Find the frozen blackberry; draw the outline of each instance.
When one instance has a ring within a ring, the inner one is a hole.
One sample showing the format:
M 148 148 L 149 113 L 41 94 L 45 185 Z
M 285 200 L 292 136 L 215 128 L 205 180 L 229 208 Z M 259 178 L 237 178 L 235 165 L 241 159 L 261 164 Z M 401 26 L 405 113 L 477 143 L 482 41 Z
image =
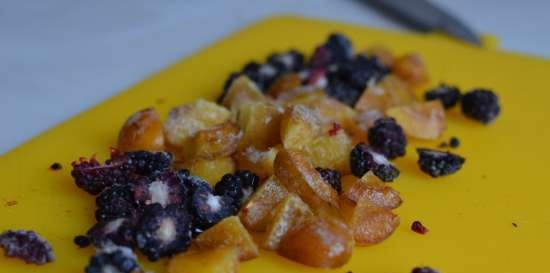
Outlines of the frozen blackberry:
M 296 50 L 292 49 L 284 53 L 277 53 L 270 55 L 267 59 L 268 64 L 272 65 L 276 68 L 278 73 L 295 72 L 299 71 L 303 68 L 304 60 L 304 55 L 300 52 Z
M 371 146 L 379 152 L 383 154 L 388 158 L 393 159 L 399 156 L 405 156 L 405 149 L 407 142 L 405 135 L 401 126 L 396 123 L 395 119 L 391 118 L 381 118 L 376 120 L 374 124 L 368 131 L 368 139 Z
M 0 247 L 4 248 L 4 254 L 8 257 L 16 257 L 22 259 L 28 264 L 32 263 L 40 265 L 53 261 L 54 259 L 52 248 L 50 244 L 33 231 L 27 230 L 17 230 L 15 231 L 9 230 L 0 234 Z
M 135 173 L 142 175 L 153 175 L 156 173 L 162 172 L 170 168 L 172 163 L 173 157 L 169 152 L 165 152 L 134 151 L 136 152 L 129 152 L 125 154 L 131 161 L 131 164 L 134 169 Z
M 180 170 L 176 173 L 180 178 L 187 189 L 187 195 L 188 197 L 192 197 L 192 196 L 196 190 L 200 188 L 204 188 L 210 190 L 211 190 L 211 187 L 209 183 L 203 179 L 199 177 L 195 176 L 191 176 L 187 170 Z
M 98 250 L 95 255 L 91 258 L 89 263 L 85 269 L 85 273 L 135 273 L 142 272 L 137 262 L 137 258 L 130 248 L 126 247 L 110 245 Z
M 461 98 L 460 90 L 456 86 L 452 86 L 444 84 L 440 84 L 439 86 L 430 90 L 425 93 L 425 100 L 428 101 L 436 100 L 440 100 L 445 109 L 449 109 L 453 107 L 458 103 Z
M 73 240 L 74 243 L 81 248 L 84 248 L 90 245 L 91 241 L 90 240 L 87 236 L 81 235 L 77 235 L 79 236 L 75 236 Z
M 134 220 L 129 218 L 119 218 L 113 220 L 96 223 L 87 233 L 87 235 L 91 242 L 97 247 L 101 247 L 112 243 L 112 244 L 125 246 L 132 247 L 135 245 L 134 236 Z
M 123 217 L 130 217 L 134 215 L 136 208 L 132 191 L 132 185 L 128 184 L 117 184 L 106 189 L 99 194 L 96 199 L 96 208 L 95 216 L 97 221 L 105 221 Z
M 341 175 L 338 171 L 326 168 L 322 168 L 318 167 L 316 169 L 321 175 L 324 180 L 325 181 L 335 190 L 340 194 L 342 190 L 341 179 Z
M 265 92 L 273 80 L 274 80 L 278 73 L 277 69 L 273 65 L 269 64 L 262 65 L 256 62 L 250 62 L 243 68 L 242 73 L 248 77 L 252 81 L 256 84 L 259 89 Z
M 228 196 L 237 201 L 236 205 L 239 206 L 246 202 L 259 185 L 259 179 L 257 175 L 249 171 L 244 170 L 240 170 L 232 174 L 228 174 L 224 175 L 220 181 L 215 185 L 215 190 L 216 194 Z
M 418 148 L 417 152 L 419 155 L 418 165 L 419 165 L 422 171 L 428 174 L 433 177 L 445 176 L 456 172 L 456 171 L 460 170 L 465 161 L 465 158 L 455 154 L 449 152 L 445 152 L 424 148 Z
M 109 160 L 102 164 L 93 157 L 89 159 L 81 158 L 79 160 L 72 163 L 73 169 L 71 173 L 75 181 L 76 185 L 89 193 L 95 195 L 114 184 L 120 183 L 123 184 L 128 182 L 131 178 L 133 173 L 133 169 L 127 157 L 114 156 L 116 157 Z
M 204 230 L 210 227 L 225 218 L 235 214 L 239 210 L 234 199 L 226 195 L 214 195 L 211 189 L 202 187 L 200 187 L 194 192 L 190 208 L 194 217 L 195 227 Z
M 497 95 L 493 92 L 489 90 L 483 89 L 475 89 L 465 94 L 462 98 L 461 106 L 463 114 L 470 118 L 477 120 L 485 124 L 491 123 L 499 114 L 501 109 L 499 103 Z
M 338 65 L 329 71 L 329 81 L 335 78 L 347 82 L 352 87 L 362 92 L 370 81 L 378 82 L 382 78 L 389 72 L 389 69 L 380 63 L 376 57 L 370 58 L 364 55 L 358 55 L 354 58 Z
M 179 175 L 170 171 L 167 171 L 152 178 L 142 178 L 133 185 L 133 196 L 136 202 L 140 205 L 147 205 L 157 203 L 164 207 L 170 204 L 183 204 L 187 198 L 188 189 L 184 184 Z
M 410 272 L 413 273 L 439 273 L 439 272 L 429 267 L 416 267 Z
M 355 88 L 347 82 L 343 80 L 337 79 L 331 79 L 328 81 L 328 85 L 325 90 L 328 95 L 351 107 L 353 107 L 361 95 L 361 91 Z
M 165 209 L 159 204 L 155 203 L 147 207 L 139 223 L 136 228 L 136 233 L 135 238 L 137 246 L 143 254 L 147 256 L 149 260 L 154 261 L 161 257 L 171 256 L 187 249 L 191 245 L 192 225 L 192 220 L 185 210 L 175 205 L 168 205 Z
M 333 63 L 343 62 L 351 58 L 353 54 L 353 49 L 351 41 L 344 35 L 340 33 L 332 33 L 328 38 L 324 45 L 330 53 L 331 57 Z
M 362 177 L 366 172 L 370 171 L 381 180 L 385 182 L 389 182 L 392 181 L 398 177 L 400 173 L 398 169 L 393 166 L 387 159 L 385 156 L 374 151 L 364 143 L 358 143 L 352 150 L 350 154 L 350 167 L 352 174 L 358 177 Z

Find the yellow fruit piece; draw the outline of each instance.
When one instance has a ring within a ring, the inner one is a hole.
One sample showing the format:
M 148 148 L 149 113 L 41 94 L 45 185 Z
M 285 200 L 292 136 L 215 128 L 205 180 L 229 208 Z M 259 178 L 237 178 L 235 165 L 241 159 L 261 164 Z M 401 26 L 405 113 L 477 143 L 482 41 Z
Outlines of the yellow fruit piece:
M 248 77 L 243 75 L 234 80 L 228 90 L 223 100 L 222 101 L 222 105 L 228 108 L 234 113 L 238 110 L 241 105 L 252 102 L 267 101 L 267 98 L 263 94 L 258 88 L 255 83 L 248 78 Z
M 377 110 L 381 113 L 385 113 L 386 109 L 393 106 L 406 105 L 416 101 L 415 97 L 409 86 L 399 78 L 393 75 L 386 75 L 378 84 L 372 85 L 370 83 L 355 105 L 355 109 L 361 112 L 369 110 Z
M 185 168 L 189 170 L 192 175 L 200 177 L 204 179 L 213 187 L 217 182 L 221 180 L 222 176 L 228 173 L 232 173 L 236 170 L 234 161 L 231 157 L 227 156 L 228 157 L 221 157 L 215 158 L 211 160 L 198 158 L 187 162 L 184 165 Z
M 430 102 L 417 103 L 409 105 L 398 106 L 387 109 L 386 114 L 391 117 L 393 117 L 396 121 L 403 129 L 406 135 L 419 139 L 432 140 L 439 139 L 442 135 L 445 128 L 445 111 L 440 101 L 428 101 Z
M 379 207 L 393 209 L 399 207 L 402 202 L 399 192 L 381 181 L 369 171 L 360 179 L 350 175 L 342 178 L 342 189 L 341 197 L 347 198 L 350 202 L 356 203 L 364 199 L 368 200 Z
M 192 103 L 183 105 L 172 109 L 164 125 L 164 131 L 166 144 L 169 145 L 172 150 L 179 154 L 185 151 L 192 139 L 199 131 L 204 130 L 225 122 L 230 118 L 230 112 L 225 108 L 220 106 L 215 103 L 200 99 Z
M 338 193 L 327 183 L 326 183 L 307 157 L 303 152 L 296 150 L 290 150 L 282 149 L 277 155 L 274 164 L 274 169 L 275 175 L 288 191 L 298 194 L 313 210 L 323 206 L 328 203 L 334 206 L 338 206 Z
M 293 90 L 300 87 L 302 83 L 300 76 L 296 73 L 288 73 L 290 74 L 285 74 L 279 77 L 271 84 L 267 93 L 270 97 L 277 98 L 282 94 Z
M 377 45 L 370 47 L 366 52 L 368 56 L 373 56 L 377 58 L 380 63 L 387 67 L 392 67 L 395 61 L 395 57 L 391 51 L 387 48 L 383 46 L 379 45 Z
M 428 76 L 427 69 L 420 55 L 411 53 L 398 58 L 394 63 L 392 71 L 398 76 L 412 86 L 417 86 L 427 82 L 429 77 Z
M 221 247 L 202 251 L 194 253 L 184 253 L 176 256 L 170 259 L 167 269 L 167 273 L 234 273 L 238 272 L 239 266 L 239 252 L 238 248 L 229 246 L 230 247 Z
M 312 163 L 316 167 L 335 169 L 345 173 L 349 173 L 349 156 L 352 149 L 352 142 L 344 130 L 340 130 L 334 135 L 322 135 L 312 140 L 307 147 L 306 152 Z
M 163 125 L 156 111 L 152 108 L 147 108 L 131 115 L 124 124 L 119 132 L 118 143 L 118 149 L 124 152 L 144 150 L 151 151 L 160 151 L 164 150 L 164 142 Z
M 288 233 L 281 242 L 278 251 L 279 254 L 294 261 L 307 265 L 315 267 L 328 268 L 337 268 L 347 263 L 351 256 L 353 245 L 353 239 L 351 231 L 344 223 L 330 219 L 325 219 L 317 217 L 305 223 L 298 228 Z
M 281 241 L 286 234 L 293 229 L 299 226 L 309 219 L 313 217 L 313 213 L 307 204 L 302 201 L 296 194 L 290 194 L 278 205 L 272 213 L 272 218 L 269 225 L 268 225 L 265 239 L 262 244 L 263 247 L 267 249 L 274 250 L 278 249 Z
M 265 231 L 269 216 L 272 211 L 288 194 L 287 190 L 280 184 L 276 177 L 272 176 L 264 182 L 254 193 L 246 205 L 241 208 L 239 215 L 241 221 L 246 228 L 256 231 Z
M 242 150 L 247 147 L 252 146 L 258 149 L 266 149 L 280 143 L 280 135 L 281 117 L 284 110 L 282 107 L 266 102 L 255 102 L 242 105 L 239 109 L 237 117 L 237 122 L 243 131 L 243 137 L 239 146 L 241 151 Z
M 285 111 L 282 117 L 280 134 L 283 146 L 286 149 L 303 149 L 320 133 L 321 127 L 321 121 L 317 113 L 308 107 L 301 105 L 290 105 Z
M 235 124 L 231 122 L 226 122 L 207 129 L 199 131 L 193 138 L 190 145 L 184 148 L 186 154 L 189 154 L 189 158 L 197 158 L 212 159 L 218 157 L 222 157 L 231 155 L 236 151 L 242 137 L 242 133 L 239 127 Z
M 257 246 L 250 235 L 237 216 L 232 216 L 222 220 L 215 225 L 201 233 L 194 241 L 200 250 L 216 248 L 223 246 L 237 246 L 239 250 L 239 256 L 240 260 L 248 260 L 259 256 L 259 251 Z
M 370 245 L 379 243 L 388 238 L 395 230 L 399 225 L 399 217 L 393 213 L 390 209 L 380 207 L 374 204 L 367 199 L 363 199 L 356 204 L 352 204 L 351 202 L 343 202 L 340 204 L 342 213 L 353 233 L 354 240 L 357 245 Z
M 249 146 L 242 151 L 235 154 L 234 157 L 236 161 L 238 169 L 248 170 L 254 172 L 260 179 L 264 179 L 273 175 L 273 167 L 274 161 L 278 150 L 275 146 L 266 150 L 258 150 L 253 146 Z
M 316 90 L 311 92 L 304 92 L 288 100 L 288 104 L 293 104 L 302 105 L 306 106 L 319 114 L 321 118 L 330 121 L 329 123 L 336 122 L 340 124 L 344 124 L 352 120 L 355 113 L 353 109 L 345 104 L 341 103 L 341 102 L 326 95 L 326 93 L 322 90 Z

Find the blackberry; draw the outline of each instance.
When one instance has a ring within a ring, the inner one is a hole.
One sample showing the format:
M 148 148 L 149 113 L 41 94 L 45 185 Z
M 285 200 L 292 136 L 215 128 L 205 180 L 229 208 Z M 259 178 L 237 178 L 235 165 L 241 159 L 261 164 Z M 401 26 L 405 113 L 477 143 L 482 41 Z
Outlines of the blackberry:
M 139 223 L 136 228 L 136 233 L 135 238 L 137 246 L 143 254 L 147 256 L 149 260 L 154 261 L 161 257 L 171 256 L 187 249 L 191 245 L 192 225 L 191 218 L 185 210 L 175 205 L 169 205 L 164 208 L 159 204 L 155 203 L 147 207 Z
M 97 221 L 106 221 L 122 217 L 130 217 L 134 215 L 136 209 L 135 202 L 133 197 L 132 188 L 130 184 L 119 185 L 117 184 L 106 189 L 99 194 L 96 199 L 96 204 L 97 208 L 95 215 Z
M 330 53 L 331 57 L 333 63 L 343 62 L 351 58 L 353 54 L 353 49 L 351 41 L 344 35 L 340 33 L 332 33 L 328 38 L 324 45 Z
M 379 118 L 374 124 L 368 131 L 368 139 L 371 146 L 379 152 L 383 154 L 388 158 L 393 159 L 399 156 L 404 156 L 406 151 L 405 149 L 407 142 L 405 135 L 401 126 L 396 123 L 395 119 L 391 118 Z
M 389 69 L 380 63 L 376 57 L 370 58 L 364 55 L 358 55 L 351 60 L 347 61 L 336 66 L 334 68 L 329 74 L 329 80 L 333 78 L 337 78 L 348 83 L 352 87 L 362 92 L 366 88 L 369 81 L 373 80 L 377 82 L 389 73 Z
M 465 94 L 462 98 L 461 106 L 463 114 L 470 118 L 477 120 L 485 124 L 491 123 L 499 114 L 501 109 L 499 103 L 497 95 L 493 92 L 489 90 L 483 89 L 475 89 Z
M 188 190 L 181 179 L 180 176 L 170 171 L 168 171 L 150 179 L 144 178 L 135 183 L 133 187 L 133 196 L 136 202 L 141 205 L 147 205 L 155 203 L 158 203 L 164 207 L 170 204 L 183 204 L 187 197 Z
M 293 49 L 283 53 L 277 53 L 270 55 L 267 59 L 267 63 L 271 65 L 277 69 L 278 74 L 289 72 L 296 72 L 302 69 L 304 64 L 304 54 L 294 49 Z
M 328 84 L 325 90 L 328 95 L 351 107 L 353 107 L 361 95 L 362 90 L 356 89 L 347 82 L 339 79 L 329 79 Z
M 213 194 L 212 189 L 201 187 L 194 192 L 190 208 L 194 217 L 195 226 L 202 230 L 204 230 L 212 226 L 223 219 L 232 215 L 238 211 L 238 208 L 234 199 L 226 195 L 221 196 Z
M 76 161 L 72 163 L 73 169 L 71 173 L 75 181 L 76 185 L 89 193 L 93 195 L 97 195 L 106 188 L 118 183 L 124 184 L 131 180 L 133 169 L 127 157 L 123 157 L 115 156 L 115 158 L 108 160 L 103 164 L 101 164 L 93 157 L 89 159 L 84 158 L 80 158 L 78 162 Z
M 237 201 L 236 205 L 239 206 L 246 202 L 259 185 L 259 179 L 257 175 L 249 171 L 244 170 L 240 170 L 232 174 L 228 174 L 224 175 L 220 181 L 216 184 L 214 189 L 216 194 L 228 196 Z
M 278 73 L 277 69 L 273 66 L 269 64 L 262 65 L 256 62 L 250 62 L 243 68 L 242 73 L 247 76 L 250 80 L 254 82 L 261 91 L 265 92 L 273 80 L 274 80 Z
M 134 151 L 136 152 L 129 152 L 124 155 L 129 158 L 135 173 L 146 176 L 155 174 L 163 171 L 169 169 L 172 163 L 173 157 L 169 152 L 164 152 Z
M 177 173 L 180 178 L 187 189 L 188 190 L 187 195 L 188 197 L 192 197 L 192 196 L 196 190 L 200 188 L 204 188 L 210 190 L 211 190 L 210 184 L 206 181 L 199 177 L 195 176 L 191 176 L 187 170 L 181 170 L 177 172 Z
M 0 247 L 4 248 L 5 257 L 16 257 L 22 259 L 28 264 L 32 263 L 40 265 L 53 261 L 54 259 L 52 248 L 50 244 L 33 231 L 29 230 L 17 230 L 15 231 L 9 230 L 0 234 Z
M 465 161 L 465 158 L 455 154 L 449 152 L 445 152 L 424 148 L 418 148 L 417 152 L 419 155 L 418 165 L 419 165 L 422 171 L 428 174 L 433 177 L 445 176 L 456 172 L 456 171 L 460 170 Z
M 398 177 L 400 173 L 398 169 L 393 166 L 386 158 L 385 156 L 374 151 L 365 144 L 363 143 L 358 143 L 352 150 L 350 154 L 350 167 L 352 174 L 358 177 L 362 177 L 366 172 L 370 171 L 381 180 L 385 182 L 389 182 L 392 181 Z
M 81 248 L 84 248 L 90 245 L 91 241 L 90 240 L 87 236 L 81 235 L 77 235 L 79 236 L 75 236 L 73 240 L 74 243 Z
M 135 245 L 134 236 L 134 221 L 129 218 L 119 218 L 113 220 L 96 223 L 87 233 L 87 235 L 91 242 L 97 247 L 101 247 L 110 244 L 120 245 L 125 246 L 132 247 Z
M 96 254 L 91 258 L 89 263 L 85 269 L 85 273 L 135 273 L 142 272 L 137 262 L 137 258 L 130 248 L 112 245 L 98 250 Z
M 242 75 L 242 73 L 238 72 L 232 72 L 229 76 L 224 83 L 223 87 L 222 92 L 218 98 L 216 99 L 217 103 L 221 104 L 227 93 L 230 87 L 235 79 Z
M 416 267 L 410 272 L 413 273 L 439 273 L 439 272 L 429 267 Z
M 445 109 L 449 109 L 453 107 L 460 101 L 461 97 L 460 91 L 457 86 L 452 86 L 444 84 L 440 84 L 439 86 L 430 90 L 425 93 L 425 100 L 428 101 L 436 100 L 440 100 Z
M 318 167 L 316 169 L 321 175 L 324 181 L 328 183 L 332 188 L 338 192 L 338 194 L 341 194 L 342 188 L 341 179 L 341 175 L 338 171 L 326 168 L 322 168 Z

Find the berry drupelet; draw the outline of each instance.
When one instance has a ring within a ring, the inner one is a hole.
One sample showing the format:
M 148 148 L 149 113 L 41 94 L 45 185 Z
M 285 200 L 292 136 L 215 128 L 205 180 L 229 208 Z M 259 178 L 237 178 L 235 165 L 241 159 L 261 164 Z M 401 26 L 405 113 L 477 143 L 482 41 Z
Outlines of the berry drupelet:
M 192 219 L 185 210 L 175 205 L 169 205 L 163 208 L 160 204 L 156 203 L 146 207 L 144 214 L 141 218 L 139 223 L 136 227 L 136 231 L 135 238 L 137 246 L 140 250 L 149 260 L 154 261 L 161 257 L 171 256 L 187 249 L 191 245 L 192 227 Z
M 362 177 L 366 172 L 370 171 L 381 180 L 385 182 L 388 182 L 392 181 L 398 177 L 400 173 L 398 169 L 393 166 L 387 159 L 385 156 L 374 151 L 364 143 L 358 143 L 352 150 L 350 154 L 350 167 L 353 175 L 357 177 Z
M 410 272 L 413 273 L 439 273 L 439 272 L 429 267 L 416 267 Z
M 5 256 L 20 258 L 29 264 L 31 263 L 41 265 L 53 261 L 54 257 L 51 245 L 37 234 L 33 231 L 27 230 L 17 230 L 15 231 L 9 230 L 0 234 L 0 247 L 4 248 Z
M 419 155 L 418 165 L 419 165 L 422 171 L 428 174 L 433 177 L 437 177 L 452 174 L 461 169 L 461 168 L 465 161 L 465 158 L 455 154 L 449 152 L 445 152 L 424 148 L 420 148 L 416 150 Z
M 371 146 L 377 151 L 383 154 L 388 158 L 393 159 L 400 156 L 404 156 L 406 151 L 405 148 L 407 144 L 407 140 L 403 130 L 401 126 L 396 123 L 395 119 L 391 118 L 379 118 L 369 130 L 368 133 L 368 139 Z
M 440 84 L 439 86 L 430 90 L 425 93 L 425 100 L 428 101 L 436 100 L 440 100 L 445 109 L 449 109 L 455 106 L 461 99 L 461 95 L 460 91 L 456 86 L 452 86 L 444 84 Z
M 220 181 L 216 184 L 214 189 L 216 194 L 230 197 L 234 200 L 237 201 L 236 205 L 239 206 L 245 203 L 256 189 L 259 184 L 259 179 L 257 175 L 252 172 L 244 170 L 239 170 L 232 174 L 228 174 L 224 175 Z
M 85 273 L 135 273 L 142 272 L 137 262 L 137 258 L 130 248 L 111 245 L 98 250 L 96 254 L 91 258 L 89 263 L 85 269 Z
M 316 169 L 321 175 L 324 181 L 328 183 L 332 188 L 338 192 L 338 194 L 341 194 L 342 188 L 341 179 L 341 175 L 338 171 L 326 168 L 322 168 L 318 167 Z
M 461 106 L 463 114 L 470 118 L 474 119 L 483 123 L 488 124 L 492 122 L 499 114 L 501 109 L 500 108 L 499 101 L 497 95 L 493 92 L 489 90 L 483 89 L 475 89 L 465 94 L 462 98 Z
M 84 248 L 90 245 L 91 241 L 90 240 L 87 236 L 83 235 L 78 235 L 74 237 L 73 242 L 78 246 L 81 248 Z

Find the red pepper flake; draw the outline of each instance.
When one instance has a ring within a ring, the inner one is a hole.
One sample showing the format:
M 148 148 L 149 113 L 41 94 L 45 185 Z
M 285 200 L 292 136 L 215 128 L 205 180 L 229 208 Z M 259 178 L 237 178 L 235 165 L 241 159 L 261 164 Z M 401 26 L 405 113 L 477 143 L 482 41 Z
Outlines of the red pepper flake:
M 51 164 L 49 168 L 54 171 L 60 170 L 62 169 L 62 165 L 60 163 L 56 162 L 52 163 L 54 164 Z
M 338 132 L 342 129 L 341 125 L 337 123 L 333 123 L 332 126 L 332 128 L 328 131 L 330 132 L 328 132 L 330 136 L 336 136 Z
M 4 204 L 7 206 L 14 206 L 18 204 L 18 202 L 14 200 L 10 201 L 8 201 Z
M 325 77 L 326 72 L 324 68 L 319 68 L 313 70 L 307 80 L 307 85 L 314 85 L 318 84 L 319 81 Z
M 426 234 L 429 230 L 428 228 L 423 225 L 420 221 L 414 221 L 411 226 L 411 230 L 417 233 L 422 234 Z

